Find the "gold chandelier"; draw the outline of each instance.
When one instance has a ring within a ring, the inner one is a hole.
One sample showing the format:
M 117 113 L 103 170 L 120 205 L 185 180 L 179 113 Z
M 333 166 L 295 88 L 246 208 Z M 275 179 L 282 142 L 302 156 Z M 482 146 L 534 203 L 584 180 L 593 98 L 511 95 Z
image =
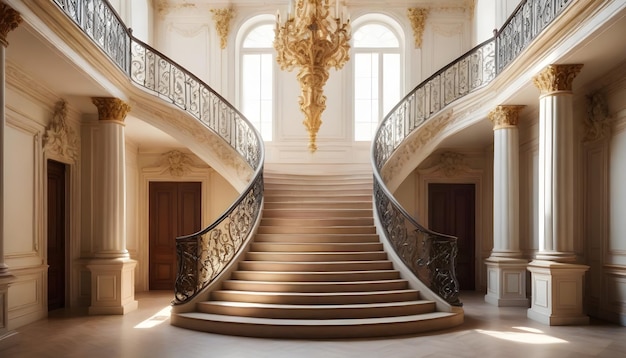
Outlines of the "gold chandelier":
M 277 52 L 277 61 L 281 69 L 290 71 L 299 66 L 297 78 L 301 88 L 301 94 L 299 98 L 300 109 L 305 115 L 304 124 L 309 134 L 309 150 L 314 153 L 317 149 L 316 139 L 321 123 L 321 115 L 326 107 L 326 97 L 323 93 L 323 88 L 329 76 L 329 70 L 332 66 L 338 71 L 349 59 L 350 21 L 340 14 L 339 0 L 335 0 L 335 11 L 334 18 L 330 16 L 329 0 L 295 0 L 295 16 L 290 12 L 294 4 L 294 0 L 290 0 L 289 11 L 285 23 L 281 25 L 279 13 L 277 15 L 274 46 Z

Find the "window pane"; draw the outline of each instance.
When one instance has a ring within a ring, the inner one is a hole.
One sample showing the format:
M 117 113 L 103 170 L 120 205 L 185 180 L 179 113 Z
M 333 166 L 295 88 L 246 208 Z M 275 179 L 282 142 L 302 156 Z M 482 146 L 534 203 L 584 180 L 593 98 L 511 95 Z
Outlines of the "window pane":
M 274 29 L 273 25 L 268 24 L 266 25 L 262 25 L 255 28 L 248 34 L 243 43 L 243 48 L 273 48 L 273 43 L 275 36 Z
M 385 116 L 400 100 L 400 58 L 399 54 L 383 54 L 383 111 L 382 115 Z
M 272 141 L 273 96 L 272 54 L 244 54 L 242 57 L 242 112 L 261 133 L 265 141 Z
M 361 27 L 353 34 L 355 48 L 395 48 L 399 47 L 399 42 L 395 35 L 386 27 L 378 24 L 369 24 Z

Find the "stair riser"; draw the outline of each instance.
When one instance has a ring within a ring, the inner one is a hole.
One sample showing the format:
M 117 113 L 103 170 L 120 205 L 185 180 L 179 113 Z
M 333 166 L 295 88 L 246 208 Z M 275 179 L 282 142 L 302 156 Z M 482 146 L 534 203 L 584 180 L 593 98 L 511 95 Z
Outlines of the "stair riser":
M 256 252 L 364 252 L 383 251 L 383 247 L 382 243 L 357 243 L 335 244 L 325 244 L 321 243 L 311 244 L 299 243 L 301 244 L 293 243 L 253 243 L 251 246 L 251 251 Z
M 354 202 L 310 202 L 304 203 L 298 202 L 282 203 L 264 202 L 264 208 L 269 209 L 372 209 L 372 202 Z
M 244 302 L 279 304 L 307 305 L 320 304 L 357 304 L 374 303 L 395 302 L 417 300 L 419 295 L 416 291 L 387 292 L 378 294 L 369 292 L 360 294 L 352 293 L 337 293 L 329 295 L 311 294 L 295 294 L 286 293 L 278 295 L 266 293 L 262 294 L 257 292 L 247 293 L 243 293 L 236 291 L 215 291 L 211 293 L 211 299 L 219 301 Z
M 319 193 L 311 193 L 307 194 L 301 193 L 297 195 L 265 195 L 264 198 L 266 203 L 271 202 L 289 203 L 298 202 L 296 203 L 303 202 L 364 202 L 371 201 L 372 199 L 371 195 L 347 195 L 344 193 L 339 193 L 334 195 L 330 195 L 321 192 Z
M 265 207 L 263 214 L 263 218 L 278 218 L 282 219 L 295 218 L 312 218 L 316 219 L 329 218 L 335 218 L 342 217 L 351 218 L 372 217 L 373 212 L 371 207 L 364 209 L 291 209 L 277 208 L 273 209 Z
M 361 218 L 262 218 L 260 225 L 263 226 L 293 226 L 304 227 L 345 226 L 347 227 L 352 226 L 374 226 L 374 221 L 372 217 L 363 217 Z
M 408 287 L 407 282 L 402 280 L 366 282 L 349 283 L 327 282 L 304 283 L 296 282 L 270 282 L 272 283 L 262 282 L 231 280 L 224 282 L 222 289 L 227 290 L 270 292 L 317 293 L 362 292 L 403 290 Z
M 375 234 L 360 234 L 340 235 L 318 234 L 257 234 L 255 237 L 255 243 L 370 243 L 379 242 L 379 237 Z
M 237 271 L 232 274 L 231 278 L 235 280 L 264 281 L 291 282 L 324 282 L 359 281 L 386 280 L 400 279 L 399 272 L 392 270 L 387 271 L 365 271 L 341 272 L 316 273 L 312 272 L 296 272 L 292 273 L 286 272 L 268 272 L 246 271 Z
M 284 271 L 307 272 L 322 272 L 345 271 L 385 270 L 393 269 L 393 264 L 389 261 L 385 261 L 377 262 L 373 261 L 353 262 L 323 263 L 301 263 L 279 262 L 247 261 L 239 262 L 239 269 L 247 271 Z
M 281 253 L 259 252 L 249 252 L 246 256 L 247 259 L 251 261 L 265 261 L 288 262 L 331 262 L 354 261 L 379 261 L 387 259 L 387 254 L 383 252 L 345 253 Z
M 198 305 L 198 310 L 205 313 L 235 316 L 280 319 L 345 319 L 368 318 L 403 316 L 422 314 L 435 311 L 435 303 L 417 303 L 400 306 L 384 307 L 377 307 L 373 305 L 368 307 L 350 308 L 344 308 L 338 309 L 334 307 L 327 309 L 323 306 L 319 306 L 315 308 L 299 308 L 296 306 L 292 306 L 288 309 L 282 308 L 252 307 L 236 307 L 217 305 L 210 302 L 206 302 Z
M 360 227 L 356 226 L 340 227 L 302 227 L 280 226 L 260 226 L 258 230 L 258 234 L 331 234 L 337 235 L 350 234 L 375 234 L 376 230 L 374 226 L 366 226 Z

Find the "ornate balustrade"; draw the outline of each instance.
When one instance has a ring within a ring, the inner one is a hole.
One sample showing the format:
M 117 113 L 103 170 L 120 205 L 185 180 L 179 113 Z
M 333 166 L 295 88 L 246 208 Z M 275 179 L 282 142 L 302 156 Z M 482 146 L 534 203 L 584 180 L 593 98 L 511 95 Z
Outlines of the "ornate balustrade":
M 254 171 L 253 179 L 234 203 L 212 224 L 198 233 L 183 237 L 177 238 L 178 273 L 175 289 L 175 305 L 187 302 L 217 277 L 235 256 L 254 227 L 254 223 L 258 220 L 263 197 L 263 178 L 264 148 L 261 136 L 249 121 L 233 106 L 201 80 L 164 55 L 132 36 L 108 1 L 102 0 L 53 0 L 128 77 L 131 81 L 164 100 L 172 103 L 197 119 L 231 146 L 248 164 Z
M 455 273 L 455 261 L 457 250 L 456 238 L 428 230 L 411 217 L 394 198 L 382 179 L 381 172 L 389 160 L 406 139 L 432 117 L 439 113 L 454 101 L 487 85 L 511 63 L 561 12 L 572 0 L 528 0 L 522 1 L 501 29 L 495 33 L 494 37 L 480 44 L 445 67 L 418 85 L 396 105 L 382 121 L 373 140 L 371 157 L 374 168 L 374 194 L 376 213 L 382 225 L 382 230 L 398 255 L 412 272 L 435 293 L 452 305 L 461 305 L 459 298 L 459 288 Z

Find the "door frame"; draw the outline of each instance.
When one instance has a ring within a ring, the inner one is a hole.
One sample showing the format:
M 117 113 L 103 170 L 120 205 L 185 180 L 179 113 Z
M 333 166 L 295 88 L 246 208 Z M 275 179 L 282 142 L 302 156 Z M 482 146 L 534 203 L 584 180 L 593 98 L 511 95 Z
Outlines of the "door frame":
M 202 227 L 205 227 L 211 221 L 209 202 L 210 195 L 209 191 L 212 175 L 215 171 L 208 167 L 201 168 L 189 166 L 182 176 L 173 175 L 170 170 L 169 166 L 164 165 L 157 167 L 142 168 L 139 183 L 137 209 L 138 221 L 136 246 L 126 244 L 131 257 L 136 257 L 138 262 L 135 273 L 136 281 L 136 289 L 140 291 L 149 291 L 149 182 L 200 182 L 202 199 L 201 204 L 201 217 Z
M 490 212 L 492 204 L 484 198 L 484 171 L 465 167 L 450 175 L 449 171 L 441 165 L 437 165 L 431 168 L 418 170 L 417 187 L 417 213 L 420 223 L 427 227 L 429 222 L 428 209 L 429 198 L 428 191 L 428 187 L 430 183 L 443 184 L 474 184 L 475 190 L 475 238 L 474 257 L 475 291 L 485 290 L 487 286 L 486 275 L 486 269 L 484 269 L 484 260 L 488 258 L 491 254 L 490 239 L 492 235 L 489 230 L 484 230 L 488 225 L 487 220 L 492 221 L 492 217 L 483 213 Z

